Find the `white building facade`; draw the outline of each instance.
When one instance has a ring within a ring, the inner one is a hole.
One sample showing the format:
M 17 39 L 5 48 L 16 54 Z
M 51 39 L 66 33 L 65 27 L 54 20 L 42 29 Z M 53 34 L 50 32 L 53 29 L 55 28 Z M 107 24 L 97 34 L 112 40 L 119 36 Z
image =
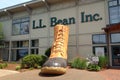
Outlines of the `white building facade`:
M 2 25 L 4 34 L 5 48 L 3 48 L 3 52 L 1 52 L 2 58 L 3 60 L 12 61 L 17 61 L 24 56 L 28 54 L 44 54 L 46 49 L 52 46 L 54 31 L 53 27 L 57 24 L 62 24 L 70 26 L 70 30 L 68 48 L 68 60 L 72 60 L 74 58 L 79 56 L 80 57 L 85 58 L 94 55 L 99 55 L 108 56 L 109 58 L 109 65 L 111 66 L 115 66 L 120 67 L 120 26 L 119 28 L 120 16 L 120 0 L 34 0 L 36 1 L 32 1 L 13 6 L 3 9 L 0 10 L 0 22 Z

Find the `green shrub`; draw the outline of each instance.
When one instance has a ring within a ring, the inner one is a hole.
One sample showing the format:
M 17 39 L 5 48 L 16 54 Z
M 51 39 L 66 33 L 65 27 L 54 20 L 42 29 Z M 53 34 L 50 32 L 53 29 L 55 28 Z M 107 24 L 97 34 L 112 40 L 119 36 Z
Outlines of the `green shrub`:
M 51 51 L 51 47 L 49 48 L 45 51 L 45 54 L 48 58 L 50 55 Z
M 43 64 L 47 59 L 47 57 L 43 55 L 42 55 L 30 54 L 32 55 L 28 55 L 23 58 L 21 63 L 21 67 L 24 68 L 36 68 L 38 66 L 42 66 Z
M 29 70 L 33 70 L 35 68 L 31 67 L 30 66 Z
M 37 69 L 41 69 L 41 66 L 37 66 Z
M 0 69 L 3 69 L 3 67 L 1 63 L 0 65 Z
M 2 69 L 6 67 L 7 67 L 7 63 L 0 63 L 0 69 Z
M 21 66 L 16 66 L 16 70 L 20 70 L 21 68 Z
M 108 60 L 107 57 L 103 56 L 100 56 L 99 59 L 98 65 L 102 68 L 106 68 L 107 64 L 108 64 Z
M 75 58 L 70 64 L 72 68 L 82 69 L 86 69 L 87 65 L 86 64 L 86 60 L 78 58 Z
M 89 71 L 100 71 L 100 67 L 96 64 L 89 64 L 87 68 Z
M 2 63 L 2 67 L 4 68 L 8 66 L 8 64 L 6 63 Z

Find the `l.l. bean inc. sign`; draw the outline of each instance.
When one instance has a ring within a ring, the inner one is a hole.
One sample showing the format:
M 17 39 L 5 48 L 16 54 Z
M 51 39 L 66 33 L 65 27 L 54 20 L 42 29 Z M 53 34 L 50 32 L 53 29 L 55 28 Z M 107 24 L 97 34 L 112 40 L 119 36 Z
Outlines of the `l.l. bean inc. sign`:
M 50 26 L 53 27 L 57 24 L 62 24 L 66 25 L 75 24 L 76 22 L 76 21 L 75 17 L 66 18 L 62 19 L 58 19 L 57 17 L 51 17 L 50 20 Z M 81 12 L 81 20 L 80 18 L 81 22 L 82 23 L 89 22 L 98 21 L 102 20 L 102 18 L 99 13 L 91 14 L 85 14 L 85 12 Z M 38 23 L 37 21 L 33 20 L 33 29 L 42 28 L 46 27 L 46 24 L 43 23 L 43 19 L 39 19 Z M 36 24 L 37 23 L 39 24 Z

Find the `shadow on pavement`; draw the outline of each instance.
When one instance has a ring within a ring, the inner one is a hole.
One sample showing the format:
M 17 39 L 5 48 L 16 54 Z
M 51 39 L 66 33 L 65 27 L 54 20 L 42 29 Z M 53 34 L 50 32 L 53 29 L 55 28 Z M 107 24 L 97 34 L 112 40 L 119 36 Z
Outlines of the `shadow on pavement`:
M 55 77 L 60 76 L 65 74 L 45 74 L 39 73 L 39 76 L 44 77 Z

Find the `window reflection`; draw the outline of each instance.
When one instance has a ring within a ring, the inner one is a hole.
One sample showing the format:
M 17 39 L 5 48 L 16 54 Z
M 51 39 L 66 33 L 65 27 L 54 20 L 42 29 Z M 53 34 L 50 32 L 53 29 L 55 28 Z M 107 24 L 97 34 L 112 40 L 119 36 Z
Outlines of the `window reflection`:
M 120 33 L 113 33 L 115 34 L 111 34 L 111 42 L 114 43 L 120 43 Z
M 96 34 L 94 35 L 93 36 L 93 44 L 107 43 L 106 42 L 106 35 L 102 34 Z
M 110 24 L 119 23 L 120 21 L 120 0 L 110 0 L 109 3 L 109 14 L 110 20 Z
M 13 35 L 18 35 L 29 34 L 29 17 L 24 17 L 26 18 L 14 19 L 13 21 L 12 34 Z

